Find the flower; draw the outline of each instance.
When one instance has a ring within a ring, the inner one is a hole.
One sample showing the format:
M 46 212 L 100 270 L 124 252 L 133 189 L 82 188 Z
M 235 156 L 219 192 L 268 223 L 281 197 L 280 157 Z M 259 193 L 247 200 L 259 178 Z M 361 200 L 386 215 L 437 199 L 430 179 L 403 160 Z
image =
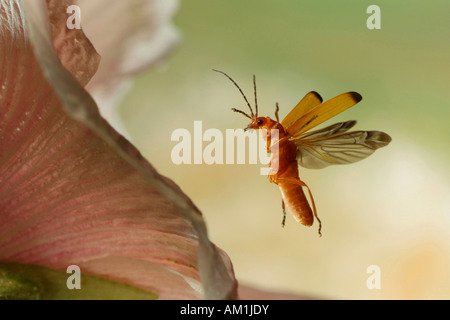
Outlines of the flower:
M 237 284 L 229 257 L 209 241 L 204 220 L 199 210 L 174 182 L 158 173 L 130 142 L 121 135 L 101 116 L 94 99 L 87 89 L 96 96 L 98 102 L 105 101 L 108 94 L 123 86 L 123 79 L 140 68 L 141 64 L 114 68 L 122 58 L 150 52 L 141 46 L 139 51 L 126 50 L 130 43 L 125 41 L 117 57 L 107 58 L 108 50 L 104 48 L 106 65 L 101 66 L 100 57 L 81 29 L 67 29 L 67 8 L 74 2 L 66 0 L 34 0 L 12 1 L 0 0 L 0 83 L 0 262 L 5 263 L 17 263 L 42 266 L 64 272 L 69 265 L 79 265 L 82 274 L 125 283 L 156 294 L 159 299 L 237 298 Z M 154 44 L 164 49 L 153 54 L 144 64 L 149 66 L 173 45 L 173 38 L 166 43 L 156 39 Z M 145 11 L 138 10 L 145 2 L 136 0 L 120 4 L 146 16 Z M 156 11 L 148 11 L 155 15 L 154 35 L 158 39 L 158 28 L 167 33 L 167 27 L 160 27 L 159 23 L 167 24 L 167 19 L 156 20 Z M 110 1 L 95 2 L 102 9 L 111 9 Z M 14 269 L 9 267 L 7 277 L 14 278 Z M 85 0 L 80 6 L 89 6 Z M 161 1 L 148 2 L 161 5 Z

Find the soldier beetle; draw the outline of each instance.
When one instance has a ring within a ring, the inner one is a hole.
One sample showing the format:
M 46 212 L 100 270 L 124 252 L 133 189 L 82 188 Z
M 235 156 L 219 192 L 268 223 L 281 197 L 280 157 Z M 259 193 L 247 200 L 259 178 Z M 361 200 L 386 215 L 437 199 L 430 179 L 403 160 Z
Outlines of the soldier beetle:
M 243 115 L 251 120 L 246 129 L 255 129 L 264 131 L 263 137 L 267 140 L 267 152 L 272 154 L 268 177 L 271 183 L 277 184 L 281 192 L 283 215 L 282 224 L 284 228 L 287 208 L 296 221 L 306 226 L 312 226 L 315 217 L 319 224 L 318 232 L 321 237 L 321 222 L 318 216 L 314 200 L 310 189 L 299 177 L 298 164 L 306 168 L 315 169 L 322 168 L 334 164 L 347 164 L 356 162 L 369 156 L 376 150 L 389 144 L 391 137 L 386 133 L 379 131 L 347 131 L 357 123 L 353 120 L 338 123 L 313 131 L 309 130 L 353 106 L 362 100 L 362 96 L 355 92 L 344 93 L 324 102 L 319 94 L 314 91 L 308 93 L 280 123 L 278 114 L 279 106 L 276 102 L 275 121 L 269 117 L 258 117 L 258 108 L 255 76 L 253 76 L 255 106 L 255 112 L 242 90 L 232 78 L 224 72 L 212 69 L 226 76 L 239 90 L 250 110 L 250 114 L 234 108 L 231 110 Z M 303 188 L 307 189 L 311 202 L 311 207 L 306 197 Z M 272 137 L 270 133 L 274 129 L 279 131 L 277 137 Z M 272 163 L 273 159 L 278 159 L 276 164 Z M 271 171 L 272 167 L 277 168 Z

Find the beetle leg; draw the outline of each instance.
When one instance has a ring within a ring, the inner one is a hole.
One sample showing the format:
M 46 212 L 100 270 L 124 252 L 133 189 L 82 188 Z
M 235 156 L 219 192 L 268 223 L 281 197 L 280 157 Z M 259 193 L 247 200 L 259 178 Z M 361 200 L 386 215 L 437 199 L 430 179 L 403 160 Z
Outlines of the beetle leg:
M 280 124 L 279 117 L 278 113 L 279 111 L 279 105 L 277 101 L 276 103 L 276 107 L 275 116 L 278 124 L 279 122 Z
M 282 207 L 283 213 L 282 226 L 284 229 L 285 224 L 286 216 L 285 204 L 283 198 L 282 201 Z

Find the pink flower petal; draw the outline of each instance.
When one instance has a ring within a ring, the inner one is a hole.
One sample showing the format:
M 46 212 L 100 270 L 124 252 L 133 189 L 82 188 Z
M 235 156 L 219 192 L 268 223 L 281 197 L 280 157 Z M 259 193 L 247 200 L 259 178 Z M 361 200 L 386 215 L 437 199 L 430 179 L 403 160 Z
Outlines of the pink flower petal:
M 95 70 L 97 59 L 87 39 L 78 31 L 63 31 L 66 22 L 57 15 L 69 1 L 49 0 L 24 0 L 23 4 L 26 14 L 22 14 L 19 2 L 1 2 L 0 69 L 0 261 L 43 265 L 60 271 L 72 264 L 80 266 L 82 272 L 124 282 L 157 293 L 161 299 L 196 298 L 236 298 L 236 282 L 231 264 L 227 256 L 209 241 L 202 215 L 188 197 L 170 180 L 158 174 L 131 144 L 121 136 L 101 117 L 93 100 L 83 87 Z
M 178 0 L 137 0 L 117 1 L 113 6 L 109 0 L 81 0 L 77 2 L 81 8 L 82 18 L 82 27 L 102 57 L 98 71 L 94 76 L 86 88 L 97 103 L 103 116 L 109 121 L 112 126 L 122 134 L 127 133 L 118 114 L 117 107 L 121 99 L 131 86 L 131 77 L 138 72 L 155 64 L 165 57 L 178 42 L 179 37 L 178 33 L 170 21 L 178 5 Z

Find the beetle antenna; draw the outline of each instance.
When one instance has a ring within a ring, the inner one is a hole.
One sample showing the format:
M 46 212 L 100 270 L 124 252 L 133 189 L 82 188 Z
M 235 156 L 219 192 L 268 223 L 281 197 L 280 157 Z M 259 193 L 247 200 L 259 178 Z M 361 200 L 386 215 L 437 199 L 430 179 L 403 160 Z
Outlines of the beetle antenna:
M 240 110 L 234 108 L 230 109 L 235 112 L 240 113 L 249 118 L 252 119 L 252 117 L 244 112 Z
M 226 76 L 229 80 L 233 82 L 233 83 L 239 90 L 246 102 L 251 112 L 252 117 L 250 117 L 251 119 L 254 115 L 255 116 L 253 112 L 252 108 L 248 100 L 242 90 L 238 85 L 229 75 L 222 71 L 214 69 L 211 69 L 214 71 L 222 74 Z M 246 114 L 241 111 L 240 113 Z
M 257 118 L 258 114 L 258 108 L 257 97 L 256 82 L 256 78 L 254 74 L 253 77 L 254 91 L 255 103 L 255 107 L 256 115 L 255 115 Z

